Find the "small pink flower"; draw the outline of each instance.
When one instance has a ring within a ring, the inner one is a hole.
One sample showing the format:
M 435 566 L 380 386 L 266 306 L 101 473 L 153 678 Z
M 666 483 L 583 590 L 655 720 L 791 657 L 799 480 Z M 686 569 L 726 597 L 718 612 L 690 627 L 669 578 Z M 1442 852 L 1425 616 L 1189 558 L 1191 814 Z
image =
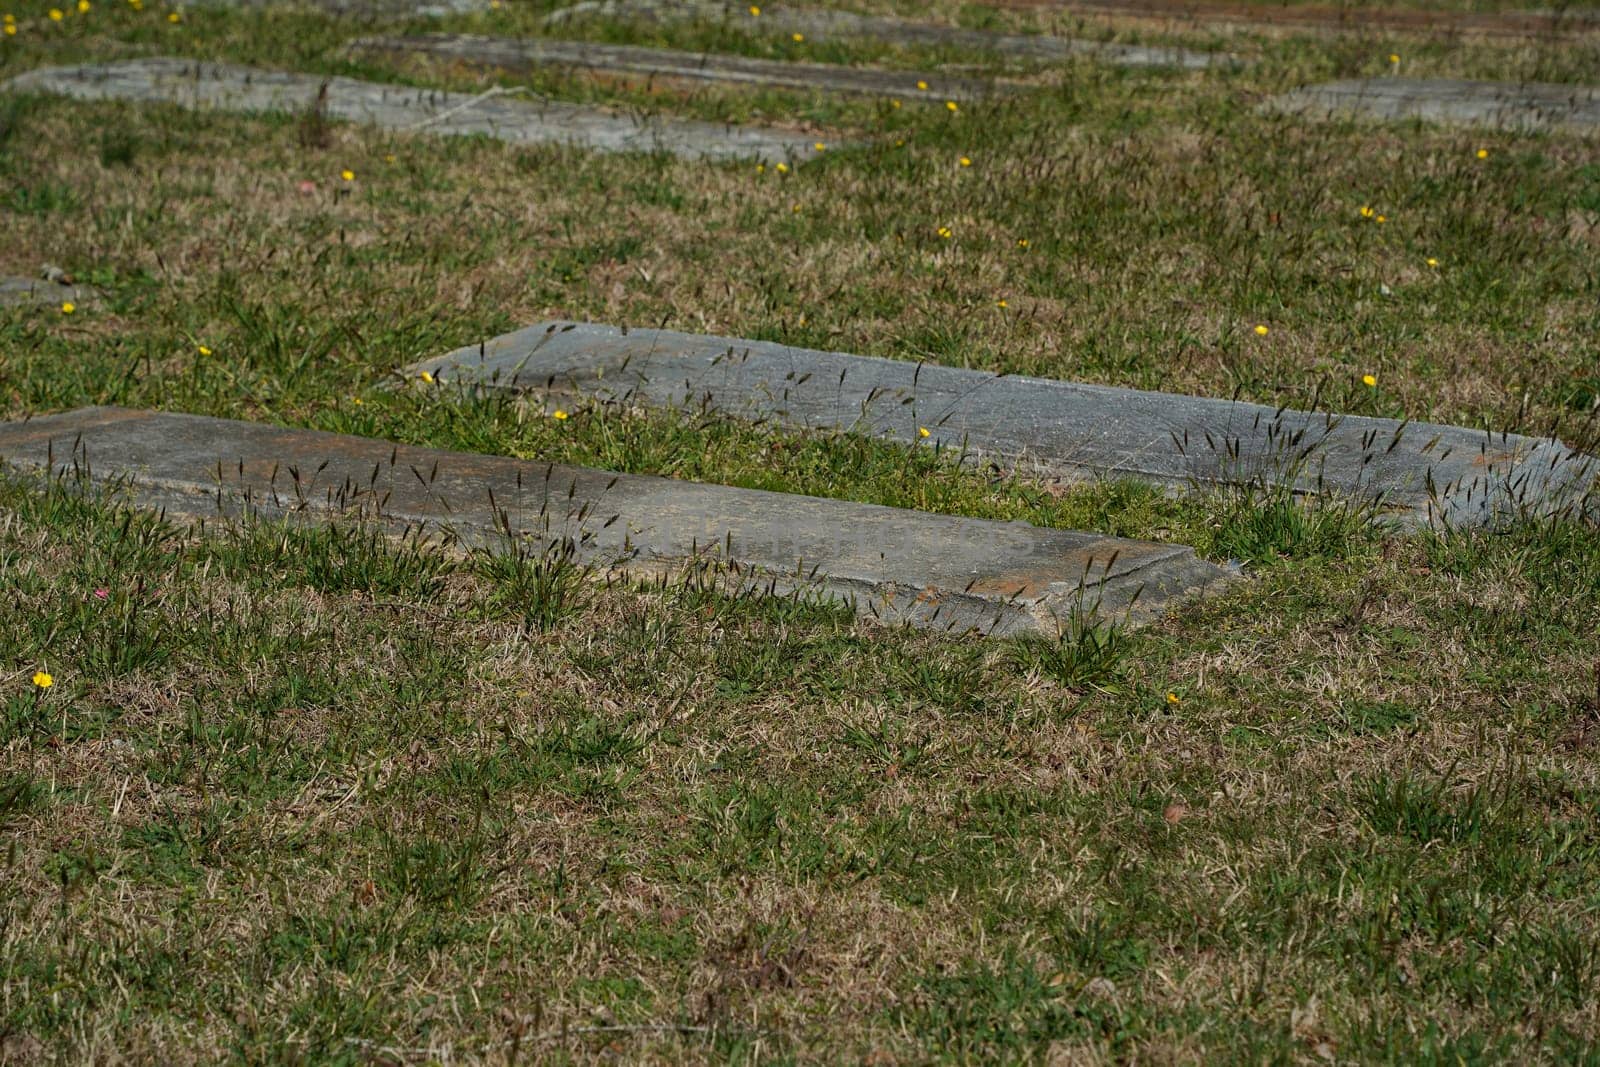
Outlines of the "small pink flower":
M 299 183 L 298 188 L 300 193 L 309 195 L 315 193 L 317 187 L 315 182 L 311 180 L 304 180 Z
M 106 588 L 97 588 L 93 591 L 96 599 L 103 600 L 107 599 L 109 595 L 109 590 Z

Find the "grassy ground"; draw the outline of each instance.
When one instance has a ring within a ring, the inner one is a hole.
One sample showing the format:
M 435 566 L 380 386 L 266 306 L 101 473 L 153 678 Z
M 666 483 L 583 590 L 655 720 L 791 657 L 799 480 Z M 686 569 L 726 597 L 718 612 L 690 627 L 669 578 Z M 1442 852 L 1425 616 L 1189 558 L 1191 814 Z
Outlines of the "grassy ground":
M 207 540 L 56 490 L 0 485 L 0 1060 L 413 1062 L 539 1059 L 1566 1061 L 1599 1057 L 1600 532 L 1568 524 L 1434 536 L 1369 529 L 1348 514 L 1235 491 L 1171 498 L 1132 485 L 1049 486 L 847 438 L 793 436 L 695 417 L 587 409 L 560 423 L 527 408 L 390 382 L 405 363 L 551 315 L 657 325 L 1089 380 L 1466 423 L 1548 429 L 1591 446 L 1600 380 L 1600 159 L 1594 139 L 1261 118 L 1255 102 L 1301 80 L 1386 70 L 1581 82 L 1600 66 L 1595 45 L 1230 35 L 1227 45 L 1260 61 L 1241 72 L 1135 73 L 1086 64 L 1015 71 L 1035 93 L 955 111 L 790 95 L 538 80 L 557 97 L 813 129 L 832 148 L 795 172 L 383 135 L 305 122 L 0 97 L 0 273 L 58 264 L 107 289 L 104 308 L 0 313 L 0 407 L 8 418 L 95 402 L 153 406 L 1191 543 L 1212 558 L 1245 560 L 1253 580 L 1144 630 L 1037 644 L 960 640 L 872 628 L 829 606 L 719 598 L 688 579 L 648 588 L 596 583 L 560 561 L 453 557 L 352 532 L 253 530 Z M 173 53 L 481 88 L 471 71 L 348 65 L 337 51 L 364 23 L 96 3 L 55 23 L 32 2 L 0 45 L 0 76 L 52 62 Z M 704 28 L 600 25 L 596 37 L 912 66 L 956 57 L 798 44 Z M 497 33 L 534 25 L 537 10 L 512 9 L 448 25 Z

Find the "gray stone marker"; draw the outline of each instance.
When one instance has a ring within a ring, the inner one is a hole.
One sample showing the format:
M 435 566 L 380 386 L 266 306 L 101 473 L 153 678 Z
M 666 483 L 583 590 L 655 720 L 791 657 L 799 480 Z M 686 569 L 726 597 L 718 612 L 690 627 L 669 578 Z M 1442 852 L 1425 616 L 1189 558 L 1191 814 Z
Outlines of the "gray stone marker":
M 1088 55 L 1121 66 L 1203 69 L 1216 65 L 1238 65 L 1239 57 L 1170 47 L 1129 45 L 1038 35 L 1007 34 L 837 11 L 790 8 L 780 4 L 759 4 L 761 15 L 751 16 L 748 4 L 708 2 L 704 0 L 585 0 L 547 15 L 546 22 L 553 25 L 586 17 L 605 17 L 657 22 L 693 20 L 723 21 L 750 32 L 801 33 L 814 41 L 862 39 L 875 39 L 891 44 L 995 53 L 1033 60 L 1059 60 Z
M 671 79 L 735 83 L 789 89 L 857 93 L 932 103 L 974 99 L 996 90 L 992 82 L 932 74 L 757 59 L 740 56 L 541 38 L 511 38 L 449 34 L 431 34 L 399 37 L 371 37 L 351 43 L 351 52 L 426 56 L 512 71 L 525 71 L 541 66 L 576 67 L 603 73 L 618 73 Z
M 180 414 L 91 408 L 0 426 L 0 455 L 11 468 L 122 488 L 139 505 L 188 519 L 247 514 L 312 521 L 349 517 L 472 546 L 504 544 L 508 532 L 524 542 L 572 545 L 580 559 L 608 569 L 648 576 L 675 573 L 697 563 L 737 592 L 797 592 L 841 598 L 877 619 L 962 632 L 1055 635 L 1081 610 L 1107 618 L 1147 619 L 1177 599 L 1227 580 L 1228 571 L 1197 559 L 1190 548 L 1009 523 L 934 515 L 885 507 L 409 446 L 371 439 Z
M 1595 509 L 1594 485 L 1600 464 L 1555 442 L 1440 425 L 1287 410 L 1246 403 L 1066 382 L 796 348 L 765 342 L 653 330 L 555 322 L 541 324 L 417 364 L 411 371 L 477 388 L 568 394 L 608 401 L 707 409 L 795 428 L 856 431 L 910 444 L 967 451 L 1056 477 L 1118 476 L 1178 485 L 1250 482 L 1290 486 L 1301 492 L 1325 491 L 1368 503 L 1405 522 L 1484 526 L 1511 516 Z
M 1268 109 L 1281 113 L 1319 116 L 1354 115 L 1390 120 L 1415 119 L 1446 123 L 1471 124 L 1510 130 L 1561 130 L 1593 132 L 1600 129 L 1600 90 L 1568 85 L 1533 83 L 1521 84 L 1450 79 L 1379 78 L 1336 82 L 1304 88 L 1267 101 Z
M 375 21 L 415 18 L 439 18 L 451 15 L 479 13 L 491 9 L 488 0 L 191 0 L 195 6 L 203 7 L 260 10 L 306 11 L 339 17 L 357 18 Z
M 89 286 L 21 277 L 0 277 L 0 308 L 60 307 L 64 303 L 72 303 L 77 308 L 86 308 L 98 303 L 99 294 Z
M 243 66 L 154 57 L 106 64 L 36 69 L 4 83 L 10 90 L 52 92 L 84 100 L 123 100 L 166 103 L 196 109 L 212 108 L 244 112 L 307 112 L 326 86 L 326 115 L 406 133 L 481 135 L 517 144 L 564 143 L 600 151 L 662 151 L 685 157 L 717 160 L 741 158 L 769 161 L 798 160 L 814 153 L 815 136 L 678 119 L 629 117 L 552 100 L 535 103 L 486 94 L 475 95 L 373 83 L 346 78 L 266 71 Z

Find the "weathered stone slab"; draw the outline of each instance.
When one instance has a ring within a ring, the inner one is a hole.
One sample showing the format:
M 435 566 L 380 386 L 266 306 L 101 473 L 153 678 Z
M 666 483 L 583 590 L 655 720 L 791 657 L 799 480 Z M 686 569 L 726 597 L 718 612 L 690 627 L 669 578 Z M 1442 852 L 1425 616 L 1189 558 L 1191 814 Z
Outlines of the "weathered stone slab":
M 1268 101 L 1267 107 L 1276 112 L 1319 116 L 1354 115 L 1389 120 L 1417 119 L 1442 123 L 1469 124 L 1509 130 L 1563 130 L 1593 132 L 1600 129 L 1600 90 L 1568 85 L 1537 83 L 1510 83 L 1445 79 L 1378 78 L 1342 81 L 1303 88 Z
M 451 15 L 480 13 L 490 10 L 489 0 L 192 0 L 195 6 L 232 9 L 302 11 L 338 17 L 389 21 L 416 18 L 440 18 Z
M 99 294 L 89 286 L 23 277 L 0 277 L 0 308 L 29 307 L 59 307 L 70 302 L 76 308 L 87 308 L 98 302 Z
M 977 98 L 995 90 L 993 82 L 923 73 L 843 67 L 836 65 L 777 61 L 738 56 L 543 38 L 513 38 L 450 34 L 371 37 L 351 43 L 352 52 L 431 57 L 484 67 L 523 72 L 543 66 L 582 68 L 589 71 L 667 79 L 732 83 L 787 89 L 855 93 L 934 103 Z
M 1079 56 L 1091 56 L 1116 65 L 1136 67 L 1174 67 L 1196 69 L 1239 63 L 1237 56 L 1158 46 L 1142 46 L 1038 35 L 1009 34 L 828 10 L 803 9 L 771 4 L 759 5 L 760 15 L 750 14 L 751 5 L 693 0 L 588 0 L 554 11 L 545 20 L 551 25 L 586 17 L 604 17 L 657 22 L 690 20 L 723 21 L 749 32 L 800 33 L 814 41 L 875 39 L 889 44 L 993 53 L 1035 60 L 1061 60 Z
M 1118 476 L 1174 485 L 1262 482 L 1307 492 L 1326 491 L 1372 504 L 1404 521 L 1483 526 L 1516 514 L 1544 514 L 1593 507 L 1597 460 L 1571 452 L 1558 442 L 1437 425 L 1279 409 L 1246 403 L 1066 382 L 788 347 L 772 343 L 653 330 L 555 322 L 541 324 L 420 363 L 438 380 L 492 389 L 553 392 L 603 400 L 712 410 L 796 428 L 856 431 L 911 444 L 964 450 L 1057 477 Z
M 347 78 L 289 73 L 172 58 L 153 58 L 94 65 L 46 68 L 31 71 L 4 83 L 13 91 L 52 92 L 83 100 L 122 100 L 165 103 L 202 110 L 303 113 L 314 105 L 325 88 L 324 109 L 328 116 L 406 133 L 485 136 L 516 144 L 563 143 L 606 152 L 659 151 L 700 159 L 800 160 L 813 152 L 814 135 L 664 118 L 637 118 L 561 102 L 532 102 L 484 94 L 476 95 L 374 83 Z
M 845 599 L 861 613 L 892 622 L 986 634 L 1055 633 L 1079 611 L 1098 609 L 1102 617 L 1147 618 L 1179 598 L 1223 581 L 1228 572 L 1197 559 L 1189 548 L 1008 523 L 925 514 L 886 507 L 398 445 L 378 440 L 188 415 L 92 408 L 0 426 L 0 455 L 12 469 L 83 478 L 94 484 L 125 486 L 136 504 L 190 520 L 249 514 L 314 521 L 349 517 L 471 545 L 501 545 L 507 532 L 536 543 L 571 543 L 581 560 L 643 576 L 675 572 L 692 563 L 710 564 L 738 591 L 804 592 Z

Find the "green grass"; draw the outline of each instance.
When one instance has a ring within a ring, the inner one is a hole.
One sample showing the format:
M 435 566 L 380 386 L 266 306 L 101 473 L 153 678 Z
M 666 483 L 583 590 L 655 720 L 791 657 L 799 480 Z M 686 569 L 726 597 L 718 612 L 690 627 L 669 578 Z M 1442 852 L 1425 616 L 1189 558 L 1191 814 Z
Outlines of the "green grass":
M 257 525 L 202 537 L 62 486 L 0 485 L 0 1061 L 501 1062 L 520 1060 L 1586 1061 L 1599 1057 L 1592 991 L 1599 969 L 1600 533 L 1572 522 L 1432 534 L 1392 531 L 1338 501 L 1298 502 L 1255 485 L 1172 495 L 1132 483 L 1045 484 L 962 457 L 837 435 L 786 433 L 704 415 L 579 405 L 569 418 L 395 378 L 407 363 L 550 316 L 665 326 L 881 355 L 1419 419 L 1544 430 L 1593 446 L 1600 194 L 1592 139 L 1261 118 L 1256 101 L 1306 79 L 1380 73 L 1398 51 L 1408 73 L 1592 81 L 1595 43 L 1119 27 L 1118 38 L 1223 46 L 1259 61 L 1240 72 L 1138 73 L 1084 63 L 1010 71 L 1035 87 L 1024 97 L 949 112 L 801 95 L 615 85 L 545 74 L 540 92 L 620 107 L 807 127 L 838 146 L 786 177 L 748 167 L 384 135 L 346 126 L 0 96 L 0 273 L 32 274 L 49 261 L 106 290 L 101 309 L 0 311 L 0 405 L 6 418 L 100 402 L 183 410 L 495 453 L 1178 542 L 1244 566 L 1248 582 L 1135 631 L 1084 614 L 1051 640 L 988 642 L 873 627 L 833 603 L 726 595 L 694 569 L 649 582 L 604 581 L 562 548 L 456 553 L 363 529 Z M 475 89 L 490 83 L 469 71 L 349 64 L 339 50 L 366 22 L 192 9 L 180 23 L 101 0 L 53 25 L 38 2 L 14 6 L 21 32 L 0 42 L 0 77 L 49 63 L 166 52 Z M 955 57 L 866 46 L 811 47 L 709 27 L 597 24 L 573 31 L 610 39 L 913 67 Z M 1027 31 L 1049 16 L 940 5 L 935 16 Z M 485 33 L 531 28 L 547 4 L 448 22 Z

